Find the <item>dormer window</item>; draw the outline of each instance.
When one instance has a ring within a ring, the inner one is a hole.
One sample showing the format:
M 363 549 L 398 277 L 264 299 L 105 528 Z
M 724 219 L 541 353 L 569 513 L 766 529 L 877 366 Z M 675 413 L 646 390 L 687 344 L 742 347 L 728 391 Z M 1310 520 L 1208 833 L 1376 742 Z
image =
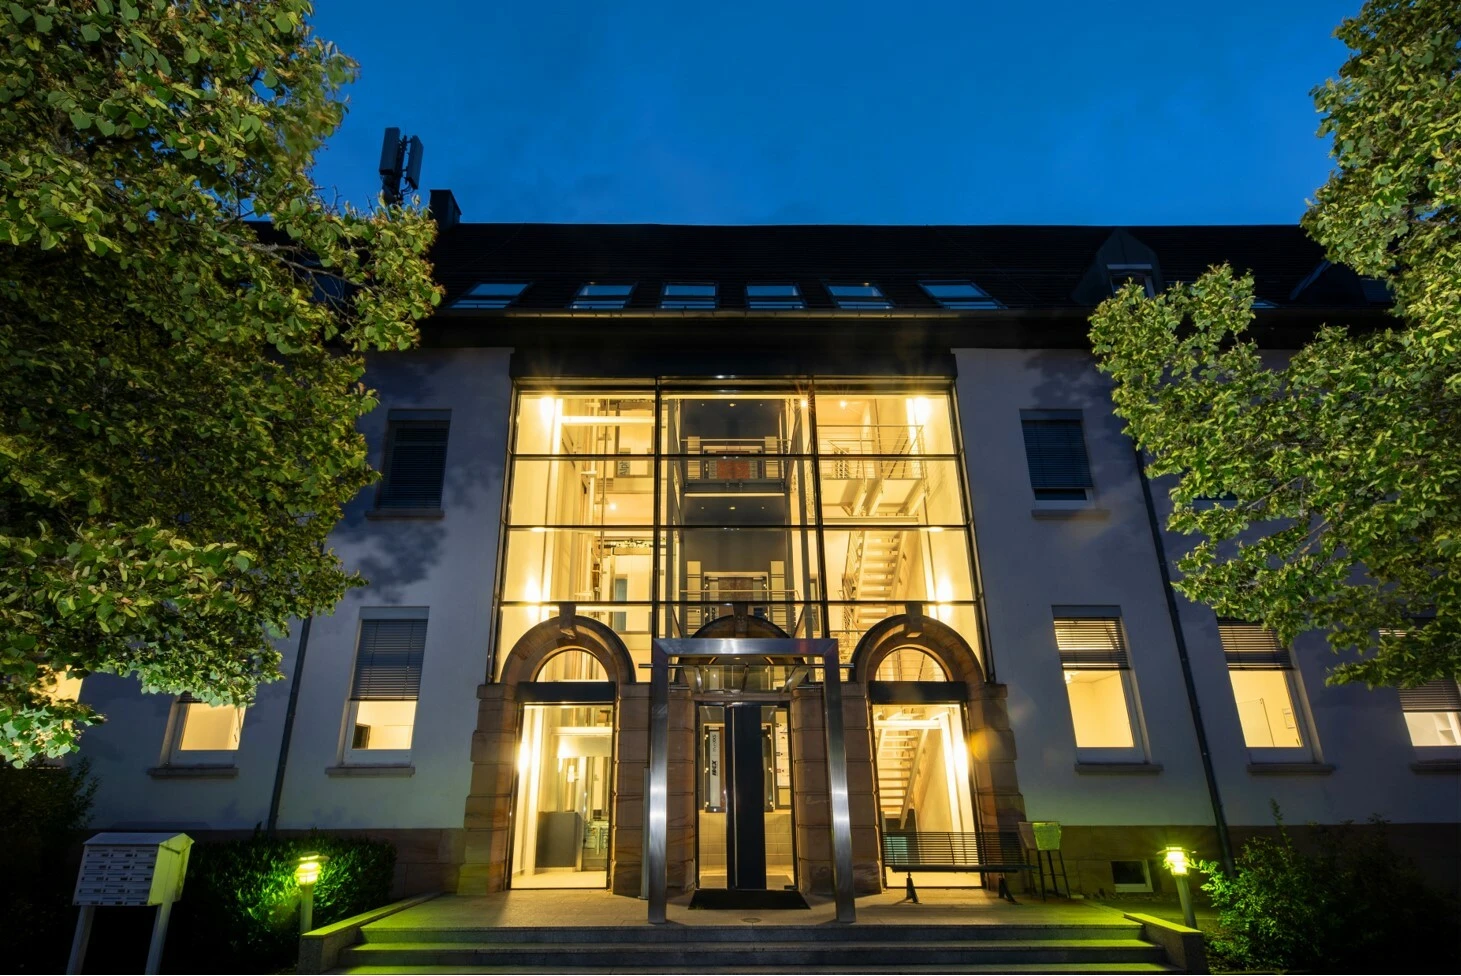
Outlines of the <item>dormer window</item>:
M 512 305 L 526 288 L 528 283 L 518 282 L 514 283 L 502 282 L 479 282 L 471 287 L 452 304 L 454 308 L 500 309 Z
M 921 281 L 921 286 L 932 298 L 945 308 L 961 310 L 968 309 L 995 309 L 1003 307 L 999 302 L 970 280 L 944 280 L 942 281 Z
M 1108 264 L 1107 268 L 1111 289 L 1113 294 L 1130 282 L 1136 282 L 1142 286 L 1147 297 L 1155 297 L 1155 288 L 1153 270 L 1151 264 Z
M 872 310 L 893 308 L 892 304 L 883 294 L 878 286 L 871 283 L 835 283 L 827 285 L 828 291 L 839 308 L 851 310 Z
M 713 310 L 717 303 L 717 287 L 715 283 L 695 283 L 671 282 L 664 285 L 661 303 L 661 308 L 666 309 L 691 310 Z
M 786 283 L 754 283 L 746 285 L 746 300 L 748 309 L 767 310 L 796 310 L 805 308 L 805 302 L 796 283 Z
M 570 308 L 582 310 L 615 310 L 624 308 L 633 290 L 633 284 L 611 283 L 588 283 L 581 287 Z

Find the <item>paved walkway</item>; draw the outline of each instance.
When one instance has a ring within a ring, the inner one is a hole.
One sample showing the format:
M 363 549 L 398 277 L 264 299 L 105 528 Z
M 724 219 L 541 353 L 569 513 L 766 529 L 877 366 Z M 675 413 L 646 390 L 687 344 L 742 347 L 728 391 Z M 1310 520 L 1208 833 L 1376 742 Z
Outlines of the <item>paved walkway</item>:
M 614 895 L 602 890 L 557 890 L 517 890 L 476 897 L 442 896 L 370 924 L 372 931 L 388 936 L 389 929 L 435 929 L 636 926 L 647 925 L 647 903 L 636 898 Z M 903 891 L 891 890 L 857 899 L 857 918 L 860 923 L 938 925 L 1079 924 L 1099 925 L 1124 922 L 1121 912 L 1085 901 L 1050 898 L 1047 902 L 1021 896 L 1015 905 L 980 890 L 920 890 L 920 905 L 903 901 Z M 669 923 L 692 926 L 797 925 L 833 924 L 836 906 L 830 898 L 809 896 L 810 910 L 689 910 L 689 894 L 670 899 L 667 912 Z

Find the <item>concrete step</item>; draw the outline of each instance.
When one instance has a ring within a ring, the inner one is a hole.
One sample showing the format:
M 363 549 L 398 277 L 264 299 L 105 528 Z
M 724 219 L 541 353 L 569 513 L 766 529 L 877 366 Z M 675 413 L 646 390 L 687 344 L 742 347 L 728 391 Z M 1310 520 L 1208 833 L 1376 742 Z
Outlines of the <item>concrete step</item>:
M 860 922 L 853 926 L 826 924 L 568 926 L 562 927 L 488 927 L 484 926 L 438 927 L 368 924 L 361 929 L 364 942 L 449 942 L 513 944 L 576 944 L 757 943 L 862 942 L 918 944 L 1020 941 L 1104 939 L 1131 940 L 1140 938 L 1141 924 L 1119 919 L 1107 922 L 1017 922 L 970 925 L 965 924 Z
M 677 967 L 585 967 L 519 966 L 515 967 L 406 965 L 402 966 L 359 965 L 337 969 L 331 972 L 353 974 L 443 974 L 462 973 L 485 974 L 679 974 L 685 971 Z M 976 973 L 1170 973 L 1178 970 L 1165 964 L 1149 963 L 1083 963 L 1070 964 L 981 964 L 925 966 L 919 965 L 899 965 L 898 973 L 940 973 L 953 974 Z M 863 973 L 888 973 L 888 967 L 849 966 L 826 967 L 811 966 L 799 968 L 798 973 L 814 974 Z M 737 966 L 697 970 L 697 973 L 778 973 L 783 971 L 773 967 Z
M 546 966 L 563 969 L 601 965 L 607 956 L 615 967 L 670 967 L 693 973 L 712 967 L 772 967 L 783 971 L 811 966 L 843 968 L 855 965 L 901 970 L 905 964 L 932 966 L 961 965 L 1039 965 L 1093 963 L 1166 963 L 1162 949 L 1138 939 L 1080 939 L 988 940 L 936 943 L 915 948 L 904 942 L 872 942 L 860 938 L 856 941 L 826 942 L 679 943 L 626 945 L 477 942 L 411 942 L 367 943 L 346 949 L 339 959 L 343 966 L 397 966 L 410 965 L 523 967 Z

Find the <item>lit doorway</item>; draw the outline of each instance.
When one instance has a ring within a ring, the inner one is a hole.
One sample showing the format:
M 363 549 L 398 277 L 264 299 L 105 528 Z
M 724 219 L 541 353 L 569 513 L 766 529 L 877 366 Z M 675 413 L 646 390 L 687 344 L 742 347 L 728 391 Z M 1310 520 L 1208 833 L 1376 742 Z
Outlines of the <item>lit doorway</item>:
M 746 890 L 795 889 L 789 709 L 785 704 L 748 703 L 699 705 L 697 737 L 700 770 L 697 780 L 698 888 L 732 888 Z
M 601 888 L 607 885 L 613 709 L 610 705 L 527 704 L 523 708 L 522 734 L 518 756 L 511 882 L 512 888 Z

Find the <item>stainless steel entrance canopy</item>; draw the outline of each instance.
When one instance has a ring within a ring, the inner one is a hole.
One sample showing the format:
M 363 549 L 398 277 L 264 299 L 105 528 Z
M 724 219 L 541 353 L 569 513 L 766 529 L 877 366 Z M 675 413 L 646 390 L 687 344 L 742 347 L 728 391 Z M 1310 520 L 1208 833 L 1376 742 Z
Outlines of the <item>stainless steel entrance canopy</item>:
M 654 639 L 651 650 L 649 807 L 647 828 L 648 920 L 652 923 L 666 923 L 668 826 L 668 730 L 670 670 L 674 667 L 691 667 L 730 662 L 793 666 L 792 677 L 786 684 L 788 692 L 812 666 L 823 669 L 823 694 L 836 916 L 837 922 L 855 922 L 849 794 L 841 687 L 841 667 L 837 640 L 826 638 L 691 638 L 687 639 Z M 728 701 L 735 693 L 726 693 Z

